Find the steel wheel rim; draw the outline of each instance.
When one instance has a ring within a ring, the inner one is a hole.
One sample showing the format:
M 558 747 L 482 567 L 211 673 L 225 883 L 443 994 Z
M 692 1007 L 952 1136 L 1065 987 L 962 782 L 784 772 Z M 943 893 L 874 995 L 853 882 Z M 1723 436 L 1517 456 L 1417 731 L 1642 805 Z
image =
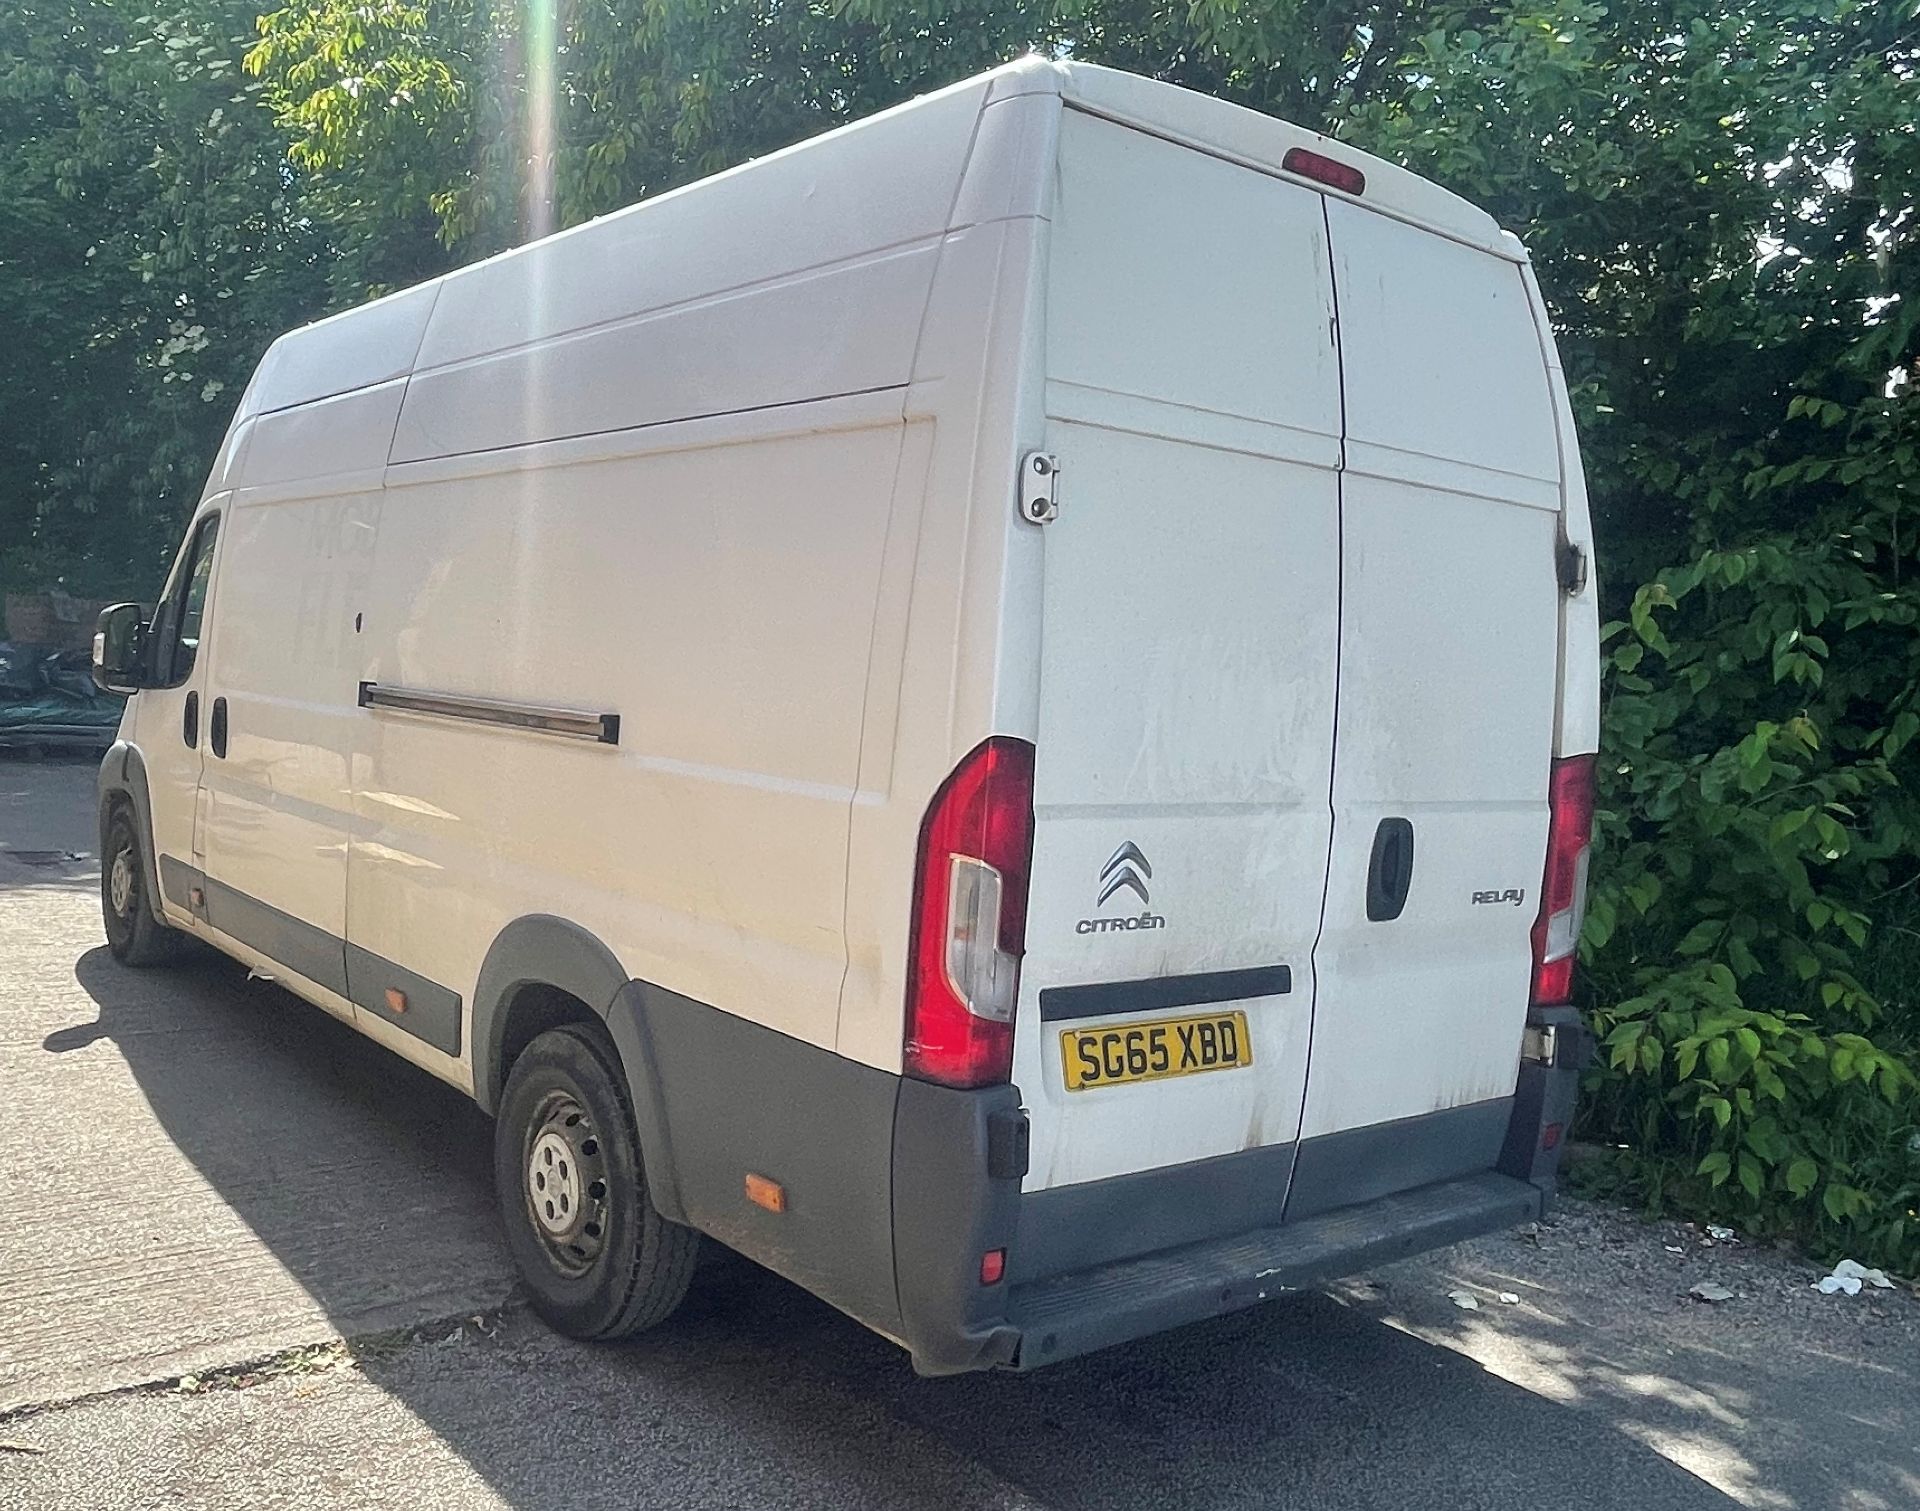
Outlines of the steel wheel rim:
M 523 1191 L 530 1227 L 557 1270 L 576 1277 L 590 1269 L 604 1250 L 609 1212 L 609 1193 L 604 1146 L 584 1106 L 568 1092 L 554 1091 L 545 1096 L 530 1123 L 521 1164 Z
M 116 915 L 124 919 L 130 912 L 134 894 L 135 879 L 132 846 L 127 843 L 115 851 L 109 870 L 109 903 Z

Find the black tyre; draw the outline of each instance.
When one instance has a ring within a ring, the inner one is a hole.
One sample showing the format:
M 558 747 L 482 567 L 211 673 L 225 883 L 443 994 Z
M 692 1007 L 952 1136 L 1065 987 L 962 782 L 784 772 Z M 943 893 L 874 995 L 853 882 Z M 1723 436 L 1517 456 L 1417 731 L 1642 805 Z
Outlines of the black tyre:
M 180 935 L 157 920 L 147 894 L 146 873 L 140 836 L 131 809 L 118 806 L 108 824 L 102 866 L 101 891 L 104 928 L 110 951 L 117 960 L 134 967 L 152 966 L 177 958 Z
M 495 1179 L 506 1235 L 536 1311 L 559 1332 L 581 1339 L 617 1339 L 654 1327 L 673 1313 L 686 1294 L 698 1257 L 699 1234 L 661 1218 L 648 1197 L 632 1113 L 616 1051 L 599 1026 L 570 1025 L 540 1034 L 513 1063 L 495 1125 Z

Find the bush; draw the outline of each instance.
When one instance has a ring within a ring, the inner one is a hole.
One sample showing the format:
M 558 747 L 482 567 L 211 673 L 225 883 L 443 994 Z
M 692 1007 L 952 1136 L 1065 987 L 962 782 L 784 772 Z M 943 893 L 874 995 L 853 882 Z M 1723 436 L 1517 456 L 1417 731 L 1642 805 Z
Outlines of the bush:
M 1583 1126 L 1614 1148 L 1590 1178 L 1616 1194 L 1801 1240 L 1821 1253 L 1920 1271 L 1920 1017 L 1914 1008 L 1919 961 L 1911 796 L 1901 779 L 1920 720 L 1911 711 L 1912 595 L 1876 576 L 1870 538 L 1858 529 L 1843 544 L 1767 543 L 1738 552 L 1703 551 L 1689 568 L 1663 573 L 1635 596 L 1629 620 L 1606 627 L 1608 689 L 1592 909 L 1582 947 L 1603 1054 L 1590 1077 Z

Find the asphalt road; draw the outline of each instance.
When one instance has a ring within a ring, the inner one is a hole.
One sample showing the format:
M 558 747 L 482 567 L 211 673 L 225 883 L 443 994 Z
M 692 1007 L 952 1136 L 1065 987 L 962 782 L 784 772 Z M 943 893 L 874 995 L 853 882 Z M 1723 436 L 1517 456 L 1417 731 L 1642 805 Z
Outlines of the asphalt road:
M 0 761 L 0 1508 L 353 1506 L 597 1507 L 1338 1508 L 1831 1507 L 1868 1511 L 1920 1505 L 1920 1304 L 1904 1292 L 1849 1299 L 1814 1296 L 1809 1265 L 1577 1204 L 1535 1235 L 1499 1236 L 1225 1320 L 1025 1376 L 918 1381 L 895 1348 L 747 1262 L 718 1255 L 704 1267 L 685 1313 L 658 1333 L 615 1349 L 558 1340 L 516 1306 L 492 1218 L 485 1121 L 458 1096 L 239 968 L 214 958 L 157 973 L 121 970 L 99 943 L 88 764 Z M 1689 1285 L 1720 1278 L 1737 1296 L 1718 1308 L 1687 1301 Z M 1482 1302 L 1470 1312 L 1447 1298 L 1458 1288 Z

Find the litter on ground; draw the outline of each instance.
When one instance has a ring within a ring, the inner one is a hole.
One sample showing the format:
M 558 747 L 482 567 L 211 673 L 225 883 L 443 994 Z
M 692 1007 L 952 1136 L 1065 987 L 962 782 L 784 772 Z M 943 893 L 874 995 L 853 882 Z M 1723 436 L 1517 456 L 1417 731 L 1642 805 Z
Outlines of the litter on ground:
M 1878 1289 L 1893 1289 L 1893 1283 L 1881 1269 L 1865 1267 L 1851 1259 L 1842 1259 L 1830 1274 L 1821 1278 L 1813 1288 L 1826 1295 L 1841 1293 L 1851 1296 L 1859 1294 L 1865 1284 Z

